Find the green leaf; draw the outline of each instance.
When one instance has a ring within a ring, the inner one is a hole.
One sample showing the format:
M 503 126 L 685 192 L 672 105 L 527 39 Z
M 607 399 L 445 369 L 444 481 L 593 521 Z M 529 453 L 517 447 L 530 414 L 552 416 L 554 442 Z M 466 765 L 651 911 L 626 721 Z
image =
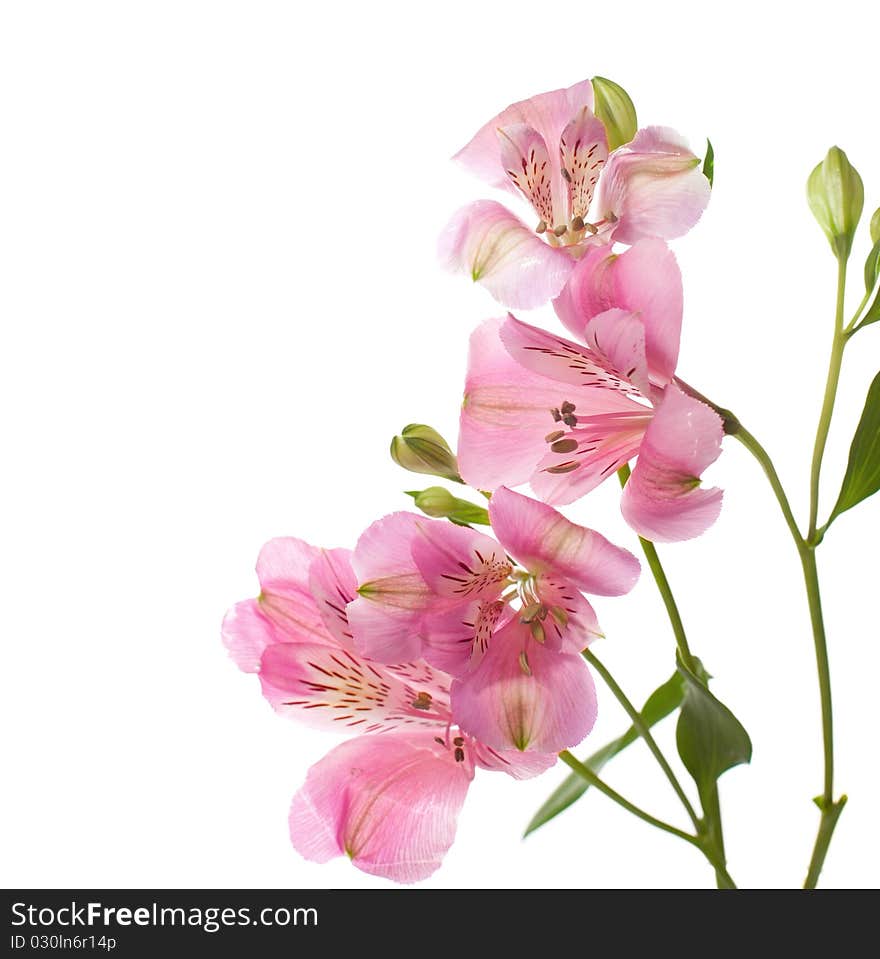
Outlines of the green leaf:
M 447 518 L 458 525 L 490 525 L 488 512 L 486 508 L 454 496 L 443 487 L 436 486 L 420 491 L 404 491 L 413 498 L 416 506 L 426 515 L 437 518 Z
M 717 780 L 723 773 L 739 764 L 751 762 L 752 746 L 747 732 L 731 711 L 712 694 L 703 680 L 689 670 L 679 661 L 678 668 L 684 683 L 684 695 L 676 731 L 677 748 L 683 763 L 696 783 L 704 809 L 715 790 Z
M 850 448 L 849 458 L 839 497 L 828 521 L 829 525 L 839 515 L 880 490 L 880 373 L 878 373 L 869 387 L 864 408 Z
M 851 165 L 844 151 L 835 146 L 829 150 L 824 160 L 814 168 L 808 179 L 807 188 L 808 201 L 814 216 L 828 238 L 836 257 L 843 260 L 848 258 L 856 229 L 863 209 L 864 193 L 862 180 L 856 169 Z
M 525 830 L 525 837 L 552 819 L 579 799 L 589 789 L 589 784 L 580 776 L 571 773 L 551 795 L 535 814 Z M 655 690 L 646 701 L 640 713 L 646 725 L 650 728 L 677 709 L 681 703 L 684 693 L 684 680 L 677 671 L 671 678 Z M 597 775 L 607 762 L 640 737 L 634 726 L 630 726 L 623 734 L 584 760 L 583 764 Z
M 869 229 L 871 240 L 874 244 L 880 243 L 880 207 L 873 214 L 870 222 Z
M 866 293 L 870 294 L 880 277 L 880 239 L 878 239 L 866 258 L 864 274 Z M 880 320 L 880 289 L 872 302 L 863 315 L 856 329 L 869 325 Z
M 601 120 L 606 130 L 609 152 L 633 139 L 638 127 L 635 107 L 627 92 L 618 84 L 605 78 L 596 76 L 592 80 L 595 101 L 594 108 L 595 115 Z
M 714 185 L 714 149 L 711 140 L 707 139 L 707 146 L 703 164 L 702 172 L 710 183 L 710 187 Z

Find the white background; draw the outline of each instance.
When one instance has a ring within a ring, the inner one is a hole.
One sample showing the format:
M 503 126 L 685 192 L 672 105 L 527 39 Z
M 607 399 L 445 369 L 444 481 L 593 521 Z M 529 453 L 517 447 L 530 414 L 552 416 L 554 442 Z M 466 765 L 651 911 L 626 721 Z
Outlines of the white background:
M 642 122 L 674 125 L 700 150 L 707 135 L 716 146 L 716 190 L 702 223 L 675 246 L 684 275 L 687 307 L 680 374 L 736 413 L 769 447 L 803 517 L 812 437 L 823 385 L 834 303 L 834 260 L 803 199 L 806 174 L 836 142 L 864 174 L 868 212 L 880 205 L 880 148 L 876 120 L 878 14 L 865 3 L 446 3 L 439 4 L 147 3 L 4 3 L 0 17 L 2 392 L 3 802 L 3 884 L 10 886 L 386 886 L 340 860 L 324 867 L 302 861 L 287 843 L 286 806 L 308 769 L 336 740 L 278 718 L 227 658 L 217 635 L 225 608 L 257 591 L 252 562 L 265 539 L 290 533 L 327 546 L 350 545 L 375 516 L 406 506 L 400 490 L 420 485 L 387 459 L 388 439 L 408 421 L 427 421 L 454 438 L 469 330 L 499 309 L 482 290 L 437 268 L 435 238 L 454 208 L 487 192 L 447 158 L 507 102 L 599 73 L 620 81 L 636 100 Z M 752 732 L 755 760 L 722 779 L 730 869 L 741 885 L 786 886 L 802 881 L 819 815 L 809 799 L 821 790 L 821 752 L 812 646 L 796 558 L 766 484 L 745 451 L 730 441 L 707 479 L 727 490 L 721 521 L 702 539 L 662 550 L 695 649 L 716 677 L 713 687 Z M 473 784 L 448 861 L 426 886 L 703 886 L 713 878 L 697 851 L 632 819 L 596 793 L 524 843 L 521 828 L 566 771 L 561 767 L 528 784 L 484 772 Z M 822 877 L 826 886 L 872 886 L 878 847 L 876 547 L 879 509 L 875 501 L 840 519 L 820 552 L 835 689 L 838 788 L 851 794 Z M 673 670 L 672 638 L 649 576 L 628 597 L 597 604 L 608 638 L 595 648 L 638 702 Z M 866 389 L 880 362 L 880 325 L 858 337 L 848 355 L 827 460 L 824 506 L 832 504 Z M 610 783 L 656 813 L 685 825 L 673 795 L 640 746 L 606 769 Z M 612 482 L 568 512 L 631 546 Z M 578 752 L 587 753 L 626 726 L 618 707 L 602 689 L 599 725 Z M 860 299 L 866 229 L 854 251 L 850 307 Z M 527 318 L 554 327 L 551 310 Z

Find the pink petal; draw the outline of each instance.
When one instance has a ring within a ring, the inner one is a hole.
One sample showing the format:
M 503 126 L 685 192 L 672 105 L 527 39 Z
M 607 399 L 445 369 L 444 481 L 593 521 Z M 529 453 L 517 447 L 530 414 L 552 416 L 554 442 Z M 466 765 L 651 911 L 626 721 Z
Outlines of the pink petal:
M 554 212 L 552 179 L 553 171 L 547 145 L 539 133 L 531 126 L 521 123 L 498 128 L 501 162 L 511 180 L 531 205 L 539 218 L 552 228 L 558 222 Z M 557 207 L 561 218 L 562 208 Z
M 422 623 L 422 654 L 426 661 L 453 676 L 462 675 L 479 663 L 498 624 L 510 619 L 511 609 L 506 604 L 493 600 L 480 600 L 442 613 L 426 615 Z
M 452 688 L 452 709 L 454 718 L 461 728 L 487 746 L 497 750 L 530 750 L 542 753 L 558 752 L 579 743 L 592 728 L 596 715 L 595 687 L 585 663 L 579 655 L 549 650 L 533 640 L 528 627 L 515 620 L 495 635 L 479 667 L 464 678 L 454 680 Z
M 717 519 L 721 506 L 722 490 L 698 488 L 700 474 L 720 455 L 723 427 L 721 417 L 708 406 L 685 394 L 674 384 L 670 384 L 641 445 L 637 463 L 623 493 L 621 507 L 625 519 L 642 537 L 659 542 L 685 540 L 701 534 Z
M 630 143 L 611 154 L 601 179 L 598 206 L 603 217 L 617 216 L 613 234 L 615 241 L 631 244 L 644 237 L 674 238 L 682 235 L 695 225 L 708 203 L 711 191 L 708 181 L 699 168 L 699 161 L 676 132 L 667 128 L 651 127 L 640 131 Z
M 663 386 L 673 377 L 678 357 L 683 307 L 683 299 L 681 275 L 673 253 L 661 239 L 644 239 L 636 242 L 630 249 L 619 255 L 611 254 L 611 246 L 597 247 L 579 261 L 563 291 L 553 304 L 563 323 L 580 339 L 584 341 L 587 324 L 600 313 L 617 308 L 639 314 L 645 330 L 645 351 L 652 383 Z
M 326 637 L 327 632 L 309 586 L 309 571 L 312 563 L 320 554 L 319 549 L 293 537 L 274 538 L 265 544 L 259 555 L 256 569 L 262 590 L 259 599 L 261 611 L 278 627 L 291 635 L 308 641 Z
M 357 582 L 351 563 L 352 551 L 344 549 L 333 550 L 321 550 L 311 565 L 309 579 L 310 590 L 327 629 L 337 642 L 345 648 L 354 649 L 353 638 L 345 607 L 356 598 Z
M 245 672 L 258 672 L 261 655 L 269 645 L 287 641 L 286 637 L 278 631 L 271 621 L 261 611 L 257 600 L 250 599 L 239 603 L 229 610 L 224 618 L 221 633 L 223 642 L 236 665 Z
M 555 765 L 557 758 L 556 753 L 541 753 L 530 750 L 525 752 L 517 750 L 494 750 L 478 742 L 473 742 L 472 748 L 475 764 L 486 770 L 504 772 L 518 780 L 533 778 Z
M 573 118 L 564 129 L 559 141 L 562 164 L 568 175 L 566 179 L 569 218 L 579 216 L 585 219 L 588 214 L 596 184 L 608 155 L 606 130 L 601 122 L 586 105 Z
M 603 360 L 603 365 L 623 382 L 631 384 L 643 397 L 650 398 L 652 393 L 646 354 L 646 333 L 644 323 L 640 314 L 613 307 L 595 316 L 587 323 L 584 333 L 585 342 L 592 352 Z
M 545 573 L 564 578 L 580 589 L 596 595 L 623 595 L 634 586 L 640 571 L 639 561 L 629 551 L 613 545 L 599 533 L 571 522 L 550 506 L 502 487 L 493 494 L 488 507 L 493 530 L 502 544 L 520 564 L 534 574 Z
M 586 79 L 569 88 L 550 91 L 513 104 L 487 122 L 467 145 L 457 153 L 454 159 L 492 186 L 516 192 L 501 161 L 501 152 L 496 130 L 516 124 L 525 124 L 535 129 L 551 149 L 558 143 L 565 127 L 584 105 L 592 110 L 594 101 L 591 82 Z
M 527 309 L 538 307 L 560 293 L 574 266 L 574 259 L 562 248 L 552 247 L 502 205 L 494 201 L 481 200 L 460 209 L 453 217 L 440 237 L 438 252 L 442 263 L 447 269 L 465 272 L 475 281 L 484 285 L 494 298 L 508 307 Z
M 421 642 L 417 633 L 422 613 L 430 604 L 432 596 L 417 569 L 411 555 L 412 542 L 417 536 L 422 517 L 406 512 L 397 512 L 376 521 L 361 536 L 352 555 L 352 567 L 359 583 L 358 598 L 347 606 L 346 613 L 356 649 L 369 658 L 384 662 L 396 662 L 420 657 Z
M 340 744 L 310 770 L 304 785 L 294 797 L 289 820 L 291 841 L 300 855 L 321 863 L 346 853 L 358 869 L 403 883 L 418 882 L 435 872 L 454 839 L 457 819 L 474 772 L 470 763 L 455 762 L 453 751 L 435 742 L 430 733 L 392 733 L 387 735 L 362 737 Z
M 597 391 L 609 391 L 623 394 L 637 392 L 635 384 L 614 370 L 605 356 L 585 347 L 509 316 L 500 329 L 501 339 L 513 359 L 522 366 L 545 377 L 555 379 L 561 384 L 584 387 Z
M 423 579 L 434 594 L 454 600 L 458 604 L 482 598 L 493 599 L 499 595 L 512 569 L 504 551 L 495 540 L 479 531 L 454 525 L 442 520 L 422 522 L 419 526 L 419 535 L 415 537 L 412 547 L 412 557 Z
M 338 731 L 373 732 L 420 726 L 444 730 L 449 720 L 449 677 L 423 664 L 419 665 L 420 675 L 400 675 L 345 650 L 317 644 L 283 643 L 268 647 L 261 658 L 260 677 L 264 696 L 279 713 L 309 724 Z

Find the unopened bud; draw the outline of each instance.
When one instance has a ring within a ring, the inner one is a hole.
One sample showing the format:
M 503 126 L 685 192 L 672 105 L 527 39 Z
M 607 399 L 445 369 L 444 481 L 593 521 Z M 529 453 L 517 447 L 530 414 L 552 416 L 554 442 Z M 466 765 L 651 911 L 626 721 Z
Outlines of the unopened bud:
M 612 81 L 602 77 L 593 77 L 592 82 L 595 103 L 594 111 L 605 127 L 609 152 L 633 139 L 638 128 L 636 110 L 630 97 L 622 87 Z
M 836 146 L 831 148 L 823 161 L 815 167 L 809 177 L 807 187 L 808 201 L 814 216 L 828 238 L 834 252 L 838 259 L 844 260 L 848 259 L 856 229 L 863 209 L 864 193 L 861 177 L 849 161 L 845 153 Z
M 390 453 L 395 462 L 403 468 L 413 472 L 442 477 L 459 483 L 463 482 L 458 472 L 458 465 L 455 455 L 442 436 L 430 427 L 422 424 L 409 424 L 391 442 Z
M 489 525 L 488 511 L 483 507 L 456 497 L 443 487 L 436 486 L 420 491 L 407 491 L 407 495 L 412 496 L 416 506 L 426 515 L 436 518 L 447 518 L 459 525 Z

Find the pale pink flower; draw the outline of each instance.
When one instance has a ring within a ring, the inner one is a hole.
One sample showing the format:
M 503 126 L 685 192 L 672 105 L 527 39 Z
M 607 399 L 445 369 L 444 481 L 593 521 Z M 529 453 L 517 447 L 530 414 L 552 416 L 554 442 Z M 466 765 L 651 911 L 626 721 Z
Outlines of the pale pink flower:
M 511 105 L 487 123 L 454 158 L 492 186 L 522 195 L 530 204 L 538 226 L 531 228 L 496 201 L 482 200 L 463 207 L 453 217 L 440 239 L 440 255 L 447 268 L 464 271 L 487 288 L 497 300 L 512 308 L 529 309 L 540 305 L 559 294 L 577 259 L 594 243 L 616 240 L 630 244 L 643 237 L 675 238 L 693 227 L 709 200 L 710 188 L 697 159 L 677 133 L 664 127 L 649 127 L 638 132 L 633 140 L 609 154 L 605 127 L 593 113 L 593 89 L 588 80 L 566 89 L 551 91 Z
M 557 751 L 582 741 L 595 719 L 595 692 L 588 669 L 578 653 L 599 631 L 595 613 L 581 591 L 602 595 L 621 595 L 633 587 L 640 569 L 636 558 L 593 531 L 572 523 L 551 507 L 501 487 L 492 496 L 488 513 L 497 541 L 479 531 L 410 514 L 398 513 L 375 522 L 359 540 L 352 559 L 356 573 L 368 575 L 347 611 L 356 647 L 391 663 L 407 654 L 420 657 L 460 679 L 453 688 L 453 715 L 462 728 L 495 749 Z
M 555 307 L 567 326 L 583 343 L 577 343 L 509 317 L 486 322 L 473 333 L 460 429 L 458 458 L 461 475 L 471 485 L 487 490 L 529 482 L 537 495 L 548 504 L 567 504 L 586 494 L 638 455 L 638 459 L 622 499 L 623 516 L 644 537 L 659 541 L 681 540 L 700 534 L 718 517 L 722 491 L 699 488 L 700 475 L 719 455 L 723 431 L 721 418 L 709 407 L 681 391 L 674 381 L 682 310 L 681 279 L 674 257 L 661 240 L 642 240 L 617 257 L 605 246 L 591 250 L 577 267 Z
M 387 665 L 372 662 L 353 652 L 345 609 L 355 593 L 349 550 L 322 551 L 293 538 L 271 540 L 259 555 L 258 570 L 262 590 L 259 598 L 238 604 L 224 618 L 223 640 L 240 668 L 259 673 L 264 695 L 279 713 L 339 732 L 348 731 L 364 734 L 339 745 L 312 767 L 302 788 L 294 795 L 289 818 L 291 842 L 304 857 L 321 863 L 345 854 L 361 870 L 401 882 L 417 882 L 435 871 L 454 839 L 457 818 L 476 768 L 503 771 L 518 779 L 539 774 L 554 764 L 555 754 L 495 750 L 460 729 L 452 719 L 449 692 L 451 677 L 421 661 Z

